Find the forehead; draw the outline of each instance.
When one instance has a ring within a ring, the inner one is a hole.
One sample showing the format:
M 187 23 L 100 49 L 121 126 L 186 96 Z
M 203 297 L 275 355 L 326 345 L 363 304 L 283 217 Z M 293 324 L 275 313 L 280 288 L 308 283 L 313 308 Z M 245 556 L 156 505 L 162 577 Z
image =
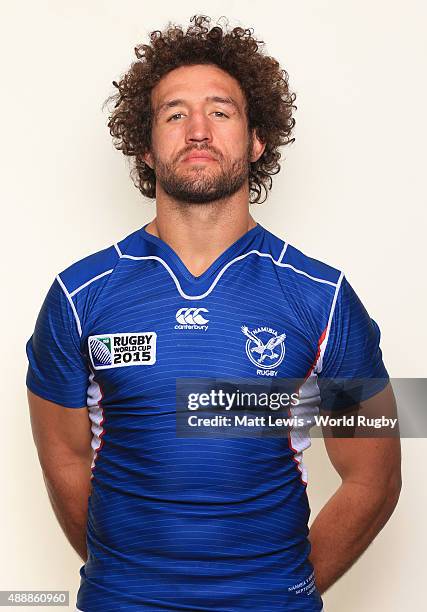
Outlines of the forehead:
M 181 98 L 193 101 L 204 99 L 209 96 L 231 96 L 243 109 L 244 105 L 244 95 L 237 80 L 225 71 L 216 66 L 210 65 L 197 65 L 193 66 L 182 66 L 171 71 L 160 80 L 153 89 L 151 94 L 153 107 L 156 108 L 166 100 L 170 98 Z

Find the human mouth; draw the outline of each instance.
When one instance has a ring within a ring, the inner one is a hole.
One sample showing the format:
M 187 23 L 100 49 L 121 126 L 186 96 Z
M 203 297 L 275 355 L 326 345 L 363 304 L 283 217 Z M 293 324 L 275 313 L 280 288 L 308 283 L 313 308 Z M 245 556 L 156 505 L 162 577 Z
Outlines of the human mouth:
M 182 160 L 185 162 L 193 162 L 195 161 L 200 162 L 217 161 L 210 155 L 205 153 L 199 152 L 197 153 L 192 153 L 187 156 Z

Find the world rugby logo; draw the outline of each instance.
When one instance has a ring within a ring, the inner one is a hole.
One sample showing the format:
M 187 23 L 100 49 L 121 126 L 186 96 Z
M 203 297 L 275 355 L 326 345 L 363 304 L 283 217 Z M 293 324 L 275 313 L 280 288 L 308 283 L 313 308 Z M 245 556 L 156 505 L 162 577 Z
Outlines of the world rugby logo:
M 97 337 L 91 337 L 89 343 L 92 359 L 95 367 L 100 366 L 112 365 L 111 342 L 109 338 L 100 339 Z

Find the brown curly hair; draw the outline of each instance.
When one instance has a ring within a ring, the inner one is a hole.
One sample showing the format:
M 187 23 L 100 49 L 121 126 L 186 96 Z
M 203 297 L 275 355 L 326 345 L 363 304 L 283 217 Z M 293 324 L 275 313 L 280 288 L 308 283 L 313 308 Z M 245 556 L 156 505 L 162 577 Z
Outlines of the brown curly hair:
M 204 15 L 194 15 L 190 21 L 195 25 L 189 25 L 185 33 L 181 27 L 170 23 L 164 31 L 157 30 L 150 33 L 150 44 L 141 44 L 134 48 L 137 59 L 119 82 L 112 81 L 118 92 L 107 99 L 103 105 L 111 101 L 116 103 L 107 123 L 113 138 L 113 145 L 124 154 L 135 158 L 131 176 L 137 188 L 148 198 L 155 198 L 156 173 L 143 161 L 143 154 L 150 150 L 152 122 L 151 91 L 161 78 L 174 69 L 184 65 L 213 64 L 224 70 L 238 81 L 245 97 L 247 122 L 249 130 L 256 128 L 259 139 L 267 145 L 259 160 L 250 164 L 249 179 L 250 199 L 252 203 L 265 201 L 272 184 L 271 176 L 280 172 L 280 147 L 295 142 L 291 135 L 296 121 L 292 116 L 296 94 L 289 91 L 288 74 L 273 57 L 265 55 L 261 50 L 264 42 L 253 37 L 253 28 L 234 27 L 231 32 L 219 25 L 209 28 L 211 19 Z M 264 190 L 265 198 L 260 200 Z

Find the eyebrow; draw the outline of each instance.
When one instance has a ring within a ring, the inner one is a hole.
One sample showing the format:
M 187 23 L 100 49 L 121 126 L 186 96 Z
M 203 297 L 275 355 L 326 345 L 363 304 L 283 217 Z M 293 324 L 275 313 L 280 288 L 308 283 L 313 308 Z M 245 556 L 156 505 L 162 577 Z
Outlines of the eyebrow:
M 210 96 L 205 97 L 205 101 L 210 102 L 214 102 L 223 104 L 228 105 L 232 107 L 240 114 L 240 109 L 236 101 L 232 97 Z M 156 111 L 154 115 L 159 116 L 163 111 L 177 106 L 186 104 L 185 100 L 181 98 L 177 98 L 163 102 Z

